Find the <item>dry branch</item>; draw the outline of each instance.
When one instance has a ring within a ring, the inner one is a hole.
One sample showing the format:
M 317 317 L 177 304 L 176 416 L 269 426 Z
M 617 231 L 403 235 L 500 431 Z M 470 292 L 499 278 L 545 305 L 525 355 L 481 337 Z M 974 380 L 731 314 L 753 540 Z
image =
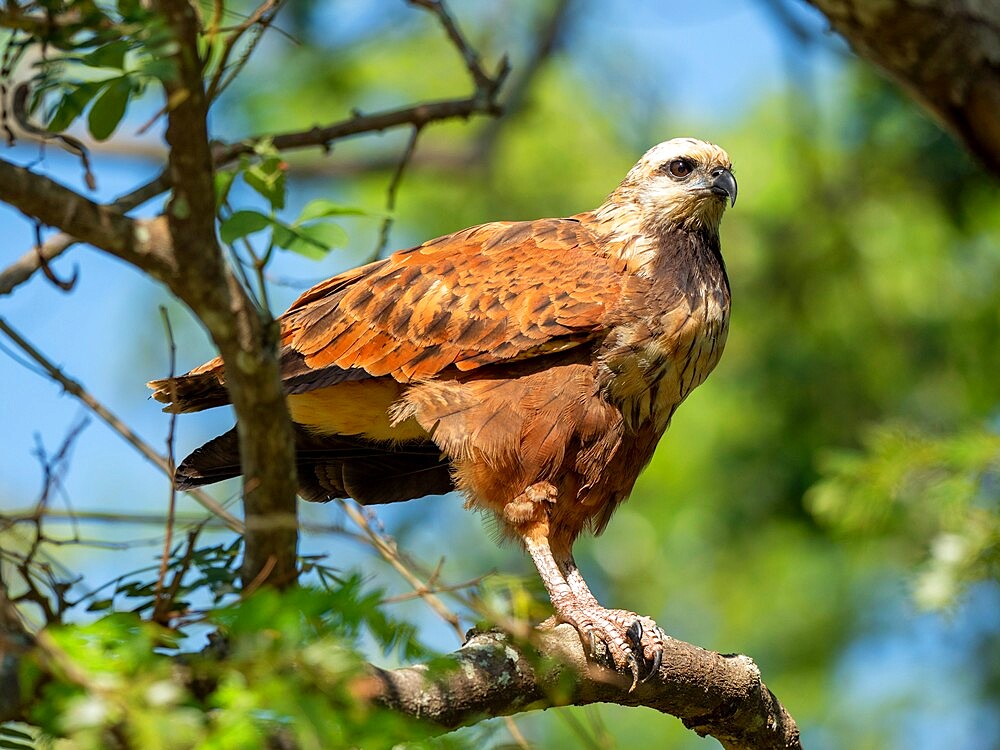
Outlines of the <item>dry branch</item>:
M 455 668 L 443 665 L 432 672 L 422 666 L 373 671 L 376 701 L 402 712 L 452 729 L 488 716 L 507 715 L 550 706 L 607 702 L 628 706 L 645 706 L 680 718 L 690 730 L 715 737 L 728 750 L 788 750 L 801 747 L 797 725 L 762 681 L 758 667 L 744 655 L 721 655 L 668 637 L 663 663 L 658 674 L 629 693 L 630 677 L 587 661 L 577 630 L 566 624 L 536 631 L 534 649 L 516 645 L 508 636 L 494 631 L 474 634 L 461 649 L 446 658 Z
M 877 3 L 864 0 L 810 0 L 830 21 L 833 28 L 846 38 L 856 53 L 883 70 L 921 104 L 995 175 L 1000 176 L 1000 3 L 977 0 L 958 0 L 930 2 L 926 0 L 883 0 Z
M 61 386 L 68 393 L 77 398 L 113 430 L 168 476 L 173 476 L 168 461 L 156 451 L 102 403 L 78 381 L 72 379 L 4 320 L 0 316 L 0 332 L 6 336 L 28 357 L 42 368 L 46 375 Z M 188 492 L 199 503 L 214 514 L 229 528 L 237 533 L 242 533 L 244 529 L 242 522 L 223 507 L 209 495 L 199 488 Z M 157 523 L 162 524 L 164 519 L 158 517 Z

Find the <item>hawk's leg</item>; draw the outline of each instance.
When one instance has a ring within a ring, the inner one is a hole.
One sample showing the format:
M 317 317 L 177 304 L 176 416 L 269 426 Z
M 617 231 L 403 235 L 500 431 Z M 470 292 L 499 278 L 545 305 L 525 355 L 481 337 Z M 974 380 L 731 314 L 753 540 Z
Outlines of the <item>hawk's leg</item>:
M 588 588 L 568 551 L 556 558 L 545 535 L 525 534 L 524 543 L 533 560 L 552 601 L 557 620 L 572 624 L 591 647 L 592 653 L 597 640 L 604 642 L 615 664 L 620 667 L 628 666 L 633 676 L 633 690 L 643 670 L 639 660 L 650 663 L 646 678 L 658 671 L 663 651 L 663 634 L 651 619 L 623 610 L 610 610 L 601 606 Z

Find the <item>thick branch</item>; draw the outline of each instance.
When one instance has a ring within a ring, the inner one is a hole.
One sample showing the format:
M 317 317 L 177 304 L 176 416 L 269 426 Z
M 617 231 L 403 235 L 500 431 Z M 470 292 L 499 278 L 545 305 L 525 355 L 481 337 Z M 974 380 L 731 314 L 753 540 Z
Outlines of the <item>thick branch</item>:
M 668 638 L 663 662 L 658 674 L 629 693 L 631 678 L 587 661 L 577 630 L 566 624 L 552 629 L 538 631 L 537 655 L 514 646 L 508 636 L 498 632 L 476 633 L 461 649 L 436 664 L 433 673 L 423 666 L 374 671 L 376 701 L 394 709 L 450 728 L 480 720 L 484 716 L 500 716 L 559 705 L 583 705 L 602 702 L 648 707 L 680 718 L 686 726 L 701 735 L 713 735 L 727 750 L 787 750 L 802 747 L 795 722 L 762 681 L 758 667 L 745 655 L 723 655 Z M 567 692 L 567 683 L 575 685 Z
M 44 264 L 55 258 L 78 241 L 78 238 L 65 232 L 61 232 L 46 240 L 42 245 L 32 248 L 0 273 L 0 295 L 10 294 L 15 288 L 25 282 Z M 123 213 L 133 209 L 168 190 L 171 185 L 165 172 L 153 180 L 121 196 L 105 208 L 116 213 Z M 61 226 L 56 223 L 51 226 Z
M 295 580 L 297 539 L 294 440 L 280 379 L 277 351 L 278 327 L 266 311 L 258 311 L 224 262 L 215 235 L 215 193 L 207 124 L 208 104 L 203 85 L 202 64 L 198 56 L 198 23 L 193 6 L 186 0 L 163 0 L 158 4 L 179 44 L 174 58 L 176 77 L 164 81 L 169 106 L 166 139 L 170 147 L 168 169 L 174 191 L 166 212 L 174 251 L 184 280 L 184 298 L 207 327 L 225 362 L 227 386 L 238 418 L 246 520 L 244 581 L 263 580 L 286 584 Z
M 144 221 L 130 219 L 111 207 L 96 203 L 51 179 L 0 159 L 0 199 L 21 211 L 29 217 L 71 232 L 81 240 L 104 250 L 146 271 L 161 281 L 167 281 L 175 272 L 174 260 L 169 251 L 162 220 Z
M 809 0 L 830 19 L 834 29 L 844 36 L 857 54 L 881 68 L 899 83 L 966 146 L 995 175 L 1000 176 L 1000 3 L 975 0 L 958 0 L 931 2 L 920 0 Z
M 538 631 L 535 649 L 516 645 L 508 636 L 498 632 L 475 633 L 460 650 L 436 660 L 432 669 L 425 665 L 386 670 L 371 666 L 368 681 L 354 691 L 390 709 L 451 729 L 494 716 L 511 715 L 554 706 L 605 703 L 649 708 L 678 717 L 690 729 L 703 736 L 712 735 L 728 750 L 802 750 L 796 722 L 763 683 L 757 666 L 747 656 L 719 654 L 668 638 L 663 663 L 658 674 L 629 693 L 630 678 L 587 661 L 577 630 L 566 624 L 552 629 Z M 8 652 L 8 660 L 0 665 L 0 684 L 13 682 L 7 694 L 16 696 L 17 663 L 23 655 L 23 644 Z M 0 705 L 0 719 L 23 719 L 28 707 L 19 701 Z M 212 680 L 203 677 L 190 687 L 201 696 L 215 688 Z

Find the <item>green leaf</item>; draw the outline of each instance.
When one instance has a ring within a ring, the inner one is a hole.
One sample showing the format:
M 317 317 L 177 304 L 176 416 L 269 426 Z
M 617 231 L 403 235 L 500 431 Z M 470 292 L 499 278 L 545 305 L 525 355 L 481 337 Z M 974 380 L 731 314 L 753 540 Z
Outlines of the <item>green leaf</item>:
M 145 77 L 164 81 L 176 77 L 176 66 L 172 59 L 164 57 L 159 57 L 143 56 L 137 63 L 136 68 L 138 73 Z
M 347 234 L 340 226 L 330 222 L 319 222 L 311 224 L 298 226 L 291 226 L 284 224 L 275 224 L 273 238 L 276 245 L 312 259 L 322 259 L 334 247 L 340 247 L 346 245 L 349 239 Z
M 132 89 L 131 81 L 126 75 L 112 81 L 94 103 L 91 108 L 88 117 L 88 127 L 93 137 L 98 140 L 105 140 L 114 132 L 125 113 Z
M 244 182 L 268 201 L 274 210 L 279 210 L 285 207 L 285 164 L 279 157 L 268 157 L 259 163 L 247 168 L 243 173 Z
M 96 611 L 105 611 L 109 609 L 113 606 L 114 600 L 110 598 L 107 599 L 97 600 L 93 602 L 88 606 L 87 611 L 95 612 Z
M 315 219 L 341 215 L 368 215 L 368 212 L 355 207 L 345 206 L 326 199 L 316 199 L 308 203 L 303 209 L 296 222 L 300 224 Z
M 310 240 L 319 243 L 327 249 L 331 249 L 346 246 L 349 241 L 349 237 L 346 231 L 339 225 L 332 222 L 317 222 L 297 227 Z
M 229 192 L 236 176 L 236 172 L 232 170 L 220 170 L 215 172 L 214 179 L 217 207 L 223 204 L 228 197 Z
M 46 128 L 51 132 L 61 132 L 67 129 L 71 123 L 80 116 L 88 104 L 99 92 L 107 81 L 90 82 L 80 83 L 65 93 L 55 109 Z
M 248 210 L 242 210 L 234 213 L 220 224 L 219 234 L 224 243 L 230 244 L 238 239 L 262 230 L 271 225 L 271 219 L 267 216 L 256 211 Z
M 128 42 L 124 40 L 115 40 L 94 50 L 80 58 L 80 62 L 90 67 L 123 69 L 125 56 L 129 48 Z

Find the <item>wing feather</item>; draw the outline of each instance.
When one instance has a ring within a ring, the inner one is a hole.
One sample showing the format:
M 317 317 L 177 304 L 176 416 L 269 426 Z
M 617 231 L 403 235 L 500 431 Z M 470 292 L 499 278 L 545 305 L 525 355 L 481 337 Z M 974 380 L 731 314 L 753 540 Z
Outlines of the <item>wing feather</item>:
M 403 383 L 433 377 L 449 367 L 465 370 L 573 347 L 603 332 L 608 313 L 620 297 L 623 271 L 601 253 L 599 241 L 576 219 L 549 219 L 530 222 L 486 224 L 443 237 L 327 281 L 304 293 L 283 317 L 283 343 L 313 369 L 362 370 L 372 377 L 389 376 Z
M 368 377 L 390 377 L 401 383 L 425 380 L 450 369 L 460 373 L 507 361 L 518 361 L 575 347 L 604 334 L 609 312 L 620 300 L 625 269 L 604 254 L 601 242 L 579 218 L 488 223 L 439 238 L 321 282 L 302 294 L 281 318 L 282 370 L 290 392 L 298 393 Z M 190 405 L 182 388 L 175 410 L 198 409 L 227 402 L 222 364 L 218 357 L 174 381 L 183 386 L 190 380 Z M 171 395 L 165 381 L 154 383 L 154 398 L 170 403 Z

